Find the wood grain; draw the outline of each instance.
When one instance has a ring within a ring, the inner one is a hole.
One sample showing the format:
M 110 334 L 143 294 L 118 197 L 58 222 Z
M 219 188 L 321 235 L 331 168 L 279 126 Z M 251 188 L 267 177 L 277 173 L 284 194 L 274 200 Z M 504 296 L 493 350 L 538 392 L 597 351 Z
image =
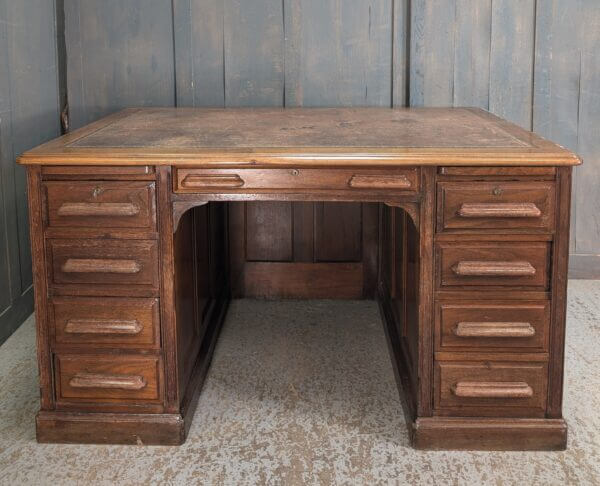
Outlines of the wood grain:
M 77 128 L 124 107 L 149 105 L 170 106 L 174 103 L 174 84 L 173 33 L 171 4 L 158 0 L 134 0 L 127 2 L 83 2 L 76 0 L 65 0 L 65 33 L 67 52 L 67 80 L 70 126 Z
M 489 110 L 501 117 L 509 120 L 526 129 L 530 129 L 532 125 L 533 83 L 533 55 L 535 43 L 535 0 L 525 0 L 518 2 L 511 0 L 493 0 L 491 16 L 492 21 L 491 30 Z
M 468 382 L 458 382 L 452 387 L 452 391 L 457 397 L 470 398 L 529 398 L 533 396 L 533 390 L 527 383 L 523 382 Z
M 176 94 L 176 106 L 183 106 L 197 107 L 205 106 L 225 106 L 225 92 L 224 39 L 224 14 L 227 3 L 213 0 L 173 0 L 174 51 Z
M 15 157 L 29 149 L 60 134 L 58 70 L 56 46 L 57 29 L 54 12 L 54 2 L 20 1 L 0 0 L 0 116 L 2 121 L 0 128 L 0 344 L 33 312 L 32 279 L 32 258 L 28 224 L 27 195 L 27 179 L 26 172 L 14 166 Z
M 458 212 L 458 216 L 469 218 L 483 218 L 487 217 L 494 218 L 538 218 L 542 214 L 539 208 L 533 203 L 463 203 Z
M 503 181 L 487 182 L 445 182 L 438 184 L 438 231 L 499 230 L 509 233 L 551 232 L 554 227 L 553 217 L 556 200 L 554 182 L 507 182 Z
M 535 335 L 535 329 L 530 323 L 524 322 L 459 322 L 453 332 L 458 337 L 483 338 L 527 338 Z
M 435 166 L 384 168 L 374 163 L 374 167 L 272 167 L 255 163 L 249 168 L 233 163 L 229 167 L 159 166 L 156 173 L 156 219 L 158 231 L 145 240 L 146 227 L 119 232 L 109 226 L 106 233 L 91 237 L 90 227 L 39 228 L 46 237 L 47 281 L 52 306 L 49 313 L 56 407 L 67 421 L 69 412 L 89 413 L 132 412 L 184 414 L 186 431 L 224 314 L 228 292 L 248 296 L 308 298 L 369 298 L 377 281 L 392 352 L 402 387 L 410 393 L 407 408 L 410 422 L 437 417 L 541 418 L 560 413 L 562 366 L 564 288 L 555 271 L 566 263 L 565 231 L 570 167 L 528 172 L 526 166 L 477 169 L 472 172 L 464 165 L 454 173 Z M 519 129 L 481 111 L 464 110 L 518 140 Z M 187 178 L 208 178 L 208 183 L 223 176 L 245 185 L 231 188 L 221 181 L 214 188 L 201 179 L 199 186 L 179 191 Z M 131 111 L 94 126 L 94 134 L 143 111 Z M 445 219 L 486 220 L 471 227 L 446 228 L 442 223 Z M 101 194 L 100 183 L 73 178 L 73 183 L 88 184 L 94 198 Z M 528 223 L 512 232 L 500 225 L 506 219 Z M 49 206 L 93 201 L 60 201 L 61 192 L 53 192 Z M 122 302 L 128 311 L 110 314 L 109 303 Z M 244 204 L 233 204 L 228 212 L 221 199 L 234 196 Z M 94 316 L 94 295 L 108 299 Z M 43 181 L 61 187 L 70 182 L 66 179 Z M 187 111 L 177 123 L 195 123 Z M 66 140 L 83 140 L 90 128 Z M 134 303 L 156 303 L 142 312 Z M 139 180 L 135 184 L 154 188 L 153 181 Z M 540 439 L 543 447 L 557 437 Z M 161 311 L 159 325 L 155 310 L 159 302 Z M 468 433 L 468 422 L 461 422 L 462 432 Z
M 600 82 L 600 66 L 597 60 L 597 53 L 600 48 L 600 5 L 590 0 L 583 0 L 580 19 L 583 39 L 580 52 L 581 60 L 580 91 L 578 125 L 578 151 L 587 162 L 586 166 L 575 172 L 575 225 L 575 253 L 589 255 L 600 254 L 600 223 L 596 216 L 600 210 L 600 195 L 597 189 L 600 184 L 600 139 L 599 135 L 600 105 L 596 88 Z
M 46 219 L 49 226 L 55 228 L 120 228 L 156 230 L 156 220 L 155 182 L 89 181 L 44 181 L 43 186 L 46 203 Z
M 33 267 L 33 277 L 35 288 L 34 298 L 36 317 L 36 329 L 37 357 L 39 372 L 41 410 L 54 410 L 55 400 L 53 389 L 52 364 L 52 356 L 50 346 L 50 328 L 48 324 L 48 292 L 47 269 L 48 263 L 46 259 L 43 224 L 43 209 L 40 167 L 27 167 L 27 190 L 29 205 L 29 227 L 31 235 L 31 247 Z
M 528 261 L 521 262 L 517 261 L 513 262 L 497 261 L 460 261 L 451 268 L 457 276 L 480 277 L 490 276 L 507 277 L 532 276 L 536 274 L 536 270 Z
M 436 351 L 452 351 L 467 350 L 473 352 L 477 350 L 504 350 L 508 353 L 531 351 L 543 352 L 548 350 L 550 327 L 550 301 L 527 302 L 507 301 L 460 301 L 444 300 L 436 302 Z
M 72 388 L 94 388 L 105 389 L 140 390 L 147 386 L 147 383 L 143 376 L 135 375 L 113 375 L 84 373 L 79 373 L 69 380 L 69 386 Z
M 284 0 L 285 59 L 285 106 L 390 106 L 392 89 L 392 0 L 381 0 L 377 2 L 366 2 L 359 0 L 346 0 L 339 2 L 335 0 L 302 1 Z
M 473 416 L 477 417 L 488 416 L 494 417 L 511 416 L 544 417 L 547 400 L 547 363 L 495 362 L 491 360 L 485 363 L 471 362 L 441 361 L 436 362 L 436 384 L 435 407 L 439 415 L 464 416 Z
M 88 346 L 98 349 L 110 348 L 129 349 L 158 349 L 160 345 L 160 324 L 158 299 L 107 298 L 55 297 L 50 301 L 49 324 L 53 337 L 53 346 L 63 349 L 79 346 Z
M 456 0 L 454 53 L 453 74 L 453 106 L 477 106 L 485 109 L 489 109 L 490 73 L 490 57 L 492 37 L 492 1 L 468 0 Z M 446 20 L 451 24 L 453 19 L 451 17 Z
M 137 401 L 160 401 L 163 393 L 161 362 L 157 357 L 133 355 L 108 356 L 74 355 L 60 354 L 55 357 L 57 397 L 57 401 L 69 402 L 83 400 L 99 403 L 106 402 L 117 402 L 125 400 L 133 404 Z
M 76 259 L 68 258 L 61 267 L 61 271 L 65 273 L 100 273 L 123 274 L 135 274 L 140 272 L 141 266 L 137 261 L 124 259 Z
M 130 110 L 23 154 L 19 159 L 22 164 L 101 165 L 146 165 L 150 162 L 157 164 L 192 166 L 268 165 L 300 168 L 309 166 L 361 166 L 366 167 L 416 165 L 480 165 L 483 159 L 487 166 L 526 165 L 574 165 L 580 162 L 576 156 L 562 148 L 480 110 L 456 108 L 388 109 L 384 108 L 254 109 L 155 109 Z
M 549 247 L 547 243 L 489 243 L 457 243 L 445 242 L 437 244 L 438 282 L 441 287 L 461 286 L 489 288 L 495 286 L 518 286 L 548 288 Z
M 452 106 L 453 100 L 454 60 L 454 21 L 456 9 L 456 0 L 435 3 L 424 0 L 413 0 L 410 7 L 411 13 L 410 90 L 410 106 Z
M 502 419 L 482 418 L 484 419 L 432 417 L 434 418 L 418 418 L 411 432 L 413 446 L 419 449 L 450 450 L 481 450 L 496 451 L 527 450 L 564 450 L 567 446 L 567 423 L 561 419 L 550 420 L 546 419 L 526 419 L 520 418 Z

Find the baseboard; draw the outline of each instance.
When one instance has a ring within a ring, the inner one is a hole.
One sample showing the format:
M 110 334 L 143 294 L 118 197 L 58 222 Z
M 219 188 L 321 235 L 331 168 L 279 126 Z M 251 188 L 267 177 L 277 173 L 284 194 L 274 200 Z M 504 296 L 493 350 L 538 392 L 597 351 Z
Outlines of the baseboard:
M 36 418 L 37 442 L 42 443 L 110 444 L 135 445 L 181 445 L 185 439 L 185 428 L 183 416 L 176 414 L 154 414 L 82 413 L 40 411 Z
M 12 305 L 0 315 L 0 346 L 4 343 L 20 326 L 33 312 L 34 308 L 33 297 L 33 290 L 31 286 L 27 291 L 11 304 Z
M 565 450 L 567 445 L 567 423 L 562 419 L 517 419 L 453 418 L 432 417 L 428 418 L 419 418 L 412 424 L 411 441 L 415 448 L 429 450 L 483 450 L 488 451 Z
M 571 254 L 569 262 L 569 279 L 600 279 L 600 255 L 590 254 Z

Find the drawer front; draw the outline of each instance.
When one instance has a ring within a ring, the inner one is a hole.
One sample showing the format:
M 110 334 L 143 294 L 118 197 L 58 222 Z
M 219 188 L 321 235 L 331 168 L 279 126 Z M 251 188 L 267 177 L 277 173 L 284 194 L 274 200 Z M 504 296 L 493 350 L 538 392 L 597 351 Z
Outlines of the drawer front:
M 453 415 L 485 416 L 490 415 L 519 415 L 544 416 L 547 397 L 547 363 L 504 363 L 496 362 L 474 363 L 436 362 L 436 378 L 435 409 L 451 409 Z
M 555 197 L 555 187 L 553 182 L 464 182 L 460 183 L 443 182 L 438 184 L 438 231 L 457 230 L 498 229 L 507 230 L 535 230 L 545 232 L 552 232 L 554 225 Z
M 458 286 L 475 287 L 510 286 L 548 288 L 549 243 L 524 243 L 508 242 L 506 243 L 441 243 L 437 245 L 438 284 L 441 288 Z
M 54 338 L 56 345 L 78 345 L 99 347 L 138 348 L 158 349 L 160 345 L 159 310 L 158 299 L 108 298 L 90 298 L 54 297 L 51 302 L 50 319 L 54 332 Z
M 140 401 L 160 401 L 162 397 L 161 360 L 157 357 L 127 356 L 57 355 L 55 359 L 57 401 L 76 401 L 109 402 L 125 400 Z
M 98 180 L 114 179 L 118 178 L 123 179 L 128 179 L 144 177 L 145 178 L 152 177 L 155 173 L 155 168 L 152 166 L 93 166 L 86 165 L 82 166 L 45 166 L 41 166 L 42 177 L 45 179 L 59 179 L 76 178 L 93 180 L 100 179 Z
M 207 169 L 179 168 L 175 170 L 174 185 L 174 191 L 180 193 L 245 192 L 249 190 L 299 190 L 303 189 L 357 191 L 363 190 L 396 193 L 416 193 L 419 189 L 419 170 L 415 168 L 372 169 L 368 170 L 336 169 L 241 169 Z
M 152 240 L 86 240 L 47 240 L 50 285 L 62 285 L 66 284 L 79 285 L 128 286 L 137 286 L 158 289 L 158 259 L 157 242 Z
M 50 227 L 136 228 L 153 230 L 156 226 L 155 187 L 155 182 L 108 182 L 104 181 L 94 182 L 73 181 L 69 182 L 47 181 L 44 185 L 47 208 L 47 222 Z
M 522 351 L 542 352 L 547 351 L 550 320 L 550 302 L 527 303 L 497 302 L 438 302 L 436 308 L 436 347 L 437 351 L 470 350 L 477 351 L 504 348 L 509 350 Z

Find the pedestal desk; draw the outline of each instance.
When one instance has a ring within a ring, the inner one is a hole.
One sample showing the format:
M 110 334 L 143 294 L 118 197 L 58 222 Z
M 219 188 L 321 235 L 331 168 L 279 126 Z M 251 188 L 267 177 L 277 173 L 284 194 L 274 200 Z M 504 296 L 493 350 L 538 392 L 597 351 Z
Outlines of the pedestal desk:
M 413 446 L 434 449 L 561 449 L 566 447 L 567 426 L 561 414 L 570 208 L 571 169 L 581 161 L 567 150 L 478 109 L 193 109 L 155 108 L 124 110 L 23 154 L 18 161 L 27 167 L 41 399 L 41 409 L 36 419 L 39 442 L 181 444 L 185 439 L 231 295 L 378 299 Z M 356 258 L 337 257 L 334 250 L 352 242 Z M 271 256 L 277 244 L 286 250 Z M 291 237 L 290 228 L 303 228 Z

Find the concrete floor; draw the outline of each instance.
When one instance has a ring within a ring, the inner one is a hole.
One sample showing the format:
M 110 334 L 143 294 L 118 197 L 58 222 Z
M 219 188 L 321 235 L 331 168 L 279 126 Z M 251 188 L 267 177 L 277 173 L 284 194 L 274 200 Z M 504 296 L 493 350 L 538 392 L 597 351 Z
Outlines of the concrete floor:
M 410 484 L 529 485 L 600 484 L 600 281 L 570 281 L 565 416 L 570 426 L 569 446 L 566 452 L 417 452 L 409 446 L 397 391 L 376 304 L 372 302 L 341 302 L 325 301 L 291 302 L 237 301 L 232 304 L 199 404 L 187 443 L 181 447 L 43 445 L 35 444 L 34 418 L 38 405 L 33 319 L 29 319 L 0 349 L 0 485 L 141 484 Z

